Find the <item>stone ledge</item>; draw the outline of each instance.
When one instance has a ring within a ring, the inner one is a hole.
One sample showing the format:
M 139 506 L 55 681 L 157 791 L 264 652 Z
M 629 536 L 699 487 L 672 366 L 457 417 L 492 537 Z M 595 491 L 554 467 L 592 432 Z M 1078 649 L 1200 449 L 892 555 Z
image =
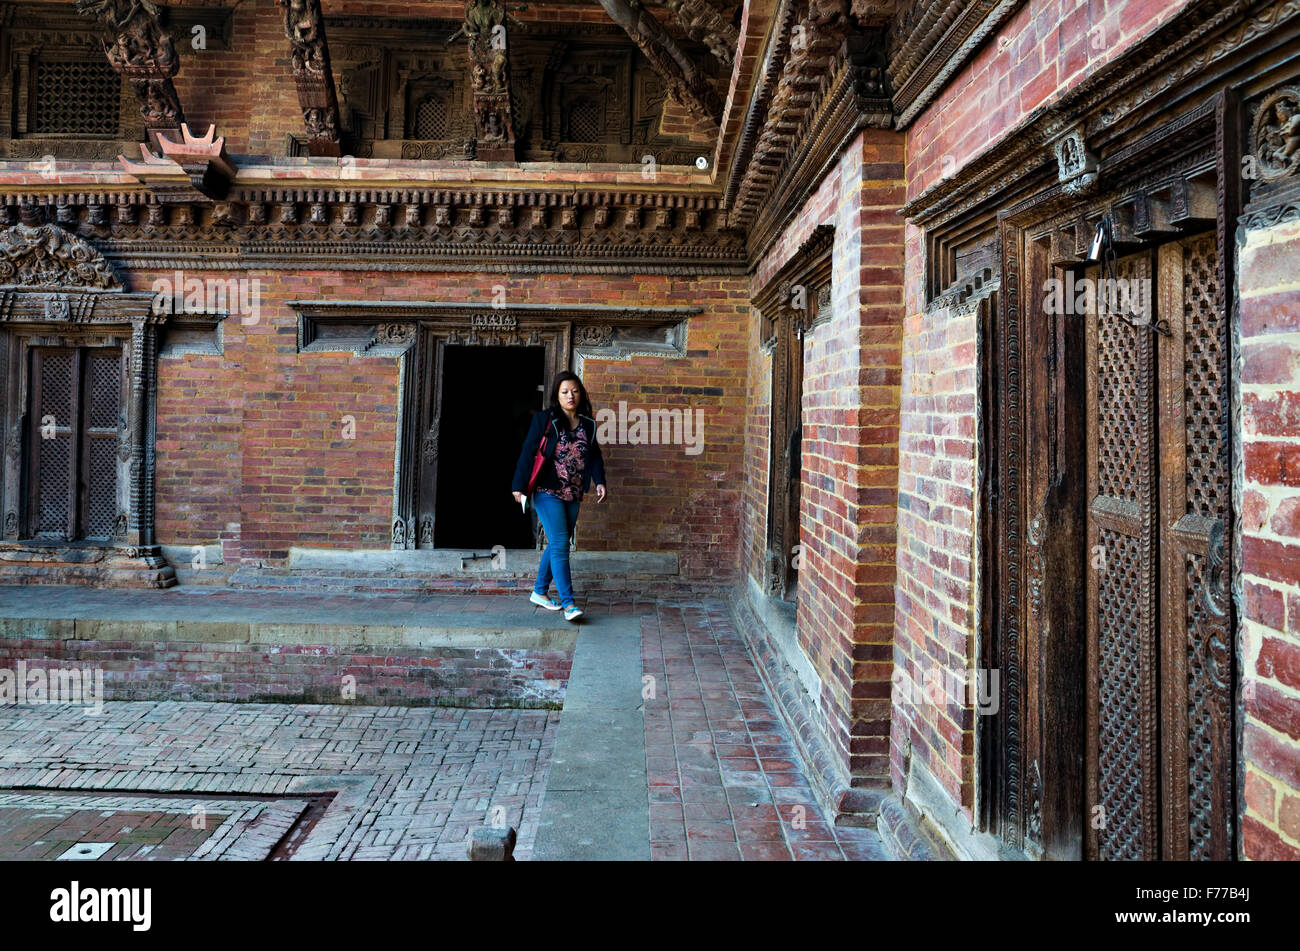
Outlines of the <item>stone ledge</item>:
M 946 861 L 955 860 L 955 856 L 927 833 L 923 826 L 923 820 L 910 805 L 896 795 L 888 795 L 881 800 L 877 828 L 886 851 L 891 859 L 897 861 Z
M 854 785 L 838 763 L 817 725 L 820 717 L 798 677 L 791 667 L 780 658 L 772 646 L 773 635 L 759 619 L 747 596 L 733 594 L 731 603 L 738 630 L 755 660 L 760 677 L 792 734 L 796 748 L 807 766 L 814 792 L 822 806 L 832 816 L 836 826 L 869 827 L 876 823 L 882 799 L 890 792 L 885 784 Z
M 526 577 L 530 581 L 535 578 L 540 564 L 541 552 L 533 549 L 504 549 L 500 552 L 508 568 L 495 568 L 491 557 L 465 561 L 469 556 L 491 554 L 491 550 L 473 549 L 427 549 L 393 550 L 330 549 L 290 547 L 287 568 L 300 571 L 323 570 L 335 573 L 366 572 L 400 574 L 404 572 L 442 573 L 456 577 L 471 575 L 509 579 Z M 617 573 L 674 576 L 679 574 L 678 555 L 672 552 L 600 551 L 571 551 L 570 562 L 574 570 L 610 574 Z

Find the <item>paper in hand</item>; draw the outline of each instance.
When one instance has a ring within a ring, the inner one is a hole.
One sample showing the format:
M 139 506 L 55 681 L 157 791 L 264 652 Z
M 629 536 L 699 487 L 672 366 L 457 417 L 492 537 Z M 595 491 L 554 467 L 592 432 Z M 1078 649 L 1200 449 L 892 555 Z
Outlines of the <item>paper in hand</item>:
M 520 501 L 521 507 L 521 512 L 526 512 L 527 496 L 523 496 Z

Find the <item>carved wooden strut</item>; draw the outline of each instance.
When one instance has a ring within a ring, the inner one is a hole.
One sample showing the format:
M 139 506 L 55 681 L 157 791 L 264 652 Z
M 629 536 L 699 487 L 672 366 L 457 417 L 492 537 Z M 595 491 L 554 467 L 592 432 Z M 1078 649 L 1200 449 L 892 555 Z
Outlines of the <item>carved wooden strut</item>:
M 293 73 L 308 139 L 309 154 L 315 156 L 339 156 L 340 128 L 338 102 L 325 33 L 320 0 L 275 0 L 284 11 L 286 37 L 290 43 Z

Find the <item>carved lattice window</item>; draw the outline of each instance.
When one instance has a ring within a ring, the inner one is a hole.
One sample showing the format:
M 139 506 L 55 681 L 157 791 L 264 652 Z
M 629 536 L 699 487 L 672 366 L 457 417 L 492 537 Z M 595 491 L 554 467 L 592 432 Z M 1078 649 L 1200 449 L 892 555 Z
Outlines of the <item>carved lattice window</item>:
M 33 64 L 33 103 L 31 131 L 40 134 L 118 135 L 119 130 L 121 86 L 119 76 L 106 61 L 43 61 L 38 59 Z
M 446 98 L 431 94 L 419 102 L 414 113 L 410 138 L 421 139 L 443 139 L 447 137 L 449 117 Z
M 576 142 L 598 142 L 601 133 L 599 108 L 593 100 L 583 98 L 576 101 L 570 107 L 568 115 L 568 132 L 567 141 Z

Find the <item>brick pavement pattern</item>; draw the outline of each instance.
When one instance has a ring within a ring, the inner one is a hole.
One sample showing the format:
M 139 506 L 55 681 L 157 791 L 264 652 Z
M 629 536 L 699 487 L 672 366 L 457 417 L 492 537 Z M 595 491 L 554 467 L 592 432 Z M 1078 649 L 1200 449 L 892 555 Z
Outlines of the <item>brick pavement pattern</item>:
M 77 795 L 58 792 L 0 794 L 0 860 L 51 860 L 60 858 L 84 842 L 112 845 L 93 861 L 113 860 L 266 859 L 307 809 L 308 799 L 255 800 L 144 796 Z
M 650 801 L 651 860 L 882 860 L 887 858 L 875 829 L 837 827 L 827 821 L 801 765 L 789 733 L 774 709 L 725 603 L 707 601 L 694 605 L 659 604 L 654 615 L 642 619 L 643 670 L 653 681 L 654 697 L 645 697 L 645 722 Z
M 531 858 L 560 712 L 541 710 L 483 710 L 442 707 L 350 706 L 171 702 L 108 702 L 98 718 L 68 706 L 0 707 L 0 787 L 208 793 L 230 796 L 321 793 L 338 789 L 338 795 L 294 854 L 294 859 L 467 859 L 467 838 L 474 827 L 496 820 L 518 828 L 517 859 Z M 875 829 L 838 828 L 826 820 L 784 725 L 772 705 L 725 601 L 672 602 L 636 600 L 630 603 L 587 603 L 589 621 L 603 614 L 635 614 L 641 618 L 643 670 L 654 690 L 644 701 L 651 856 L 653 860 L 877 860 L 886 857 Z
M 57 705 L 9 707 L 0 712 L 0 787 L 185 792 L 278 794 L 301 791 L 303 779 L 313 781 L 313 791 L 343 789 L 294 857 L 300 859 L 417 859 L 466 860 L 470 830 L 487 822 L 503 822 L 520 830 L 516 857 L 522 861 L 530 856 L 559 713 L 553 711 L 172 702 L 109 702 L 99 716 L 86 716 L 81 708 Z

